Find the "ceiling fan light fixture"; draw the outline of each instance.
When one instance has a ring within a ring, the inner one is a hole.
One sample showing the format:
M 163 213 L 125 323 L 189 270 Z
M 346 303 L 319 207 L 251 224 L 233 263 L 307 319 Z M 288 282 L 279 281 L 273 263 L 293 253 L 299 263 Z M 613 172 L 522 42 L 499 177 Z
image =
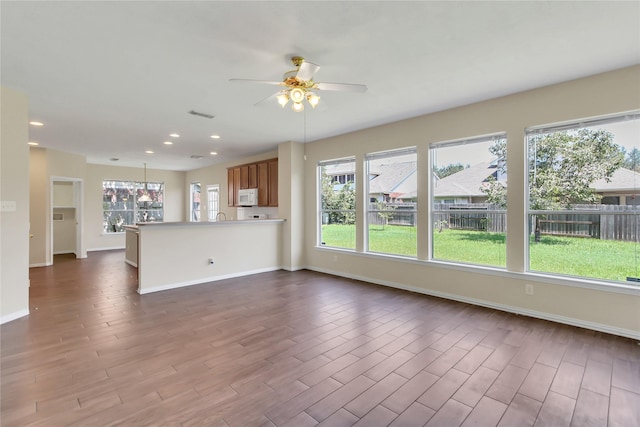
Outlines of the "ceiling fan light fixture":
M 303 89 L 299 88 L 294 88 L 290 91 L 289 95 L 291 99 L 294 103 L 300 103 L 304 100 L 305 96 L 305 92 Z
M 289 100 L 289 95 L 285 92 L 283 93 L 282 93 L 276 97 L 278 102 L 283 108 L 285 107 Z
M 313 108 L 314 108 L 318 105 L 320 98 L 319 96 L 314 93 L 310 92 L 307 96 L 307 100 L 312 107 Z
M 292 105 L 292 110 L 296 112 L 300 112 L 304 110 L 304 105 L 301 103 L 303 102 L 294 102 Z

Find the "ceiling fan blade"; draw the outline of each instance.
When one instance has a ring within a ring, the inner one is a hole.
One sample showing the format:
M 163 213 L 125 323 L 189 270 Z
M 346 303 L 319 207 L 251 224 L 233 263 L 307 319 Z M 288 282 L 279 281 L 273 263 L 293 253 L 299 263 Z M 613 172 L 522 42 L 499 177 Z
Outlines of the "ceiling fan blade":
M 276 101 L 277 99 L 277 94 L 278 96 L 281 92 L 279 91 L 260 100 L 254 104 L 254 106 L 259 107 L 269 106 L 273 104 L 274 105 L 278 105 Z
M 300 81 L 307 81 L 311 79 L 318 70 L 321 67 L 313 63 L 308 62 L 304 61 L 300 66 L 296 75 L 296 79 Z
M 359 84 L 335 83 L 328 83 L 315 83 L 318 90 L 338 91 L 357 92 L 365 92 L 368 86 Z
M 239 79 L 233 78 L 228 80 L 231 82 L 235 82 L 246 83 L 246 82 L 251 83 L 268 84 L 271 85 L 277 85 L 284 86 L 283 82 L 279 81 L 268 81 L 264 80 L 246 79 Z

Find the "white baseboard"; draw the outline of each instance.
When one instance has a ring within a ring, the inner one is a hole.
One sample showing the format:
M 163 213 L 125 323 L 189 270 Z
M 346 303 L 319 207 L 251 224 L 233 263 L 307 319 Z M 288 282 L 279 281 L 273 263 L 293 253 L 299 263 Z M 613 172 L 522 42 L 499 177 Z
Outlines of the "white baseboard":
M 592 330 L 625 337 L 640 341 L 640 332 L 599 323 L 582 320 L 539 311 L 525 309 L 520 307 L 511 306 L 474 298 L 470 298 L 454 294 L 450 294 L 412 286 L 400 283 L 384 281 L 369 277 L 354 275 L 348 275 L 341 272 L 312 267 L 305 267 L 310 270 L 371 283 L 442 298 L 466 303 L 512 313 L 541 319 Z
M 148 288 L 141 291 L 139 287 L 137 292 L 141 295 L 150 293 L 191 286 L 196 285 L 228 279 L 251 275 L 261 273 L 279 270 L 283 269 L 279 266 L 275 267 L 272 267 L 241 272 L 209 277 L 190 281 L 180 282 L 154 287 Z
M 53 264 L 47 263 L 34 263 L 29 265 L 29 268 L 40 267 L 44 267 L 52 265 Z
M 307 267 L 303 266 L 284 266 L 280 268 L 280 269 L 291 272 L 293 272 L 307 269 Z
M 29 309 L 25 309 L 6 315 L 0 317 L 0 324 L 3 324 L 17 319 L 26 316 L 30 314 Z
M 94 248 L 87 249 L 87 252 L 102 251 L 117 250 L 121 250 L 125 249 L 125 246 L 116 246 L 112 247 L 108 247 Z
M 136 268 L 138 267 L 137 263 L 134 262 L 129 260 L 125 259 L 125 263 L 126 263 Z

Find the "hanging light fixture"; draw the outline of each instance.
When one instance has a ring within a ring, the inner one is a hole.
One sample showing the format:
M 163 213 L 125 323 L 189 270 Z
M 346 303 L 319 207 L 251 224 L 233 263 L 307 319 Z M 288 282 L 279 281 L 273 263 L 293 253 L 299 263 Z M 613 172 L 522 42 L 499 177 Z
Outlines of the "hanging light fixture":
M 276 96 L 278 103 L 284 108 L 291 100 L 292 102 L 291 108 L 294 112 L 302 112 L 304 109 L 304 105 L 303 101 L 306 99 L 309 104 L 314 108 L 318 105 L 320 98 L 318 95 L 306 88 L 302 87 L 294 87 L 282 91 L 281 93 Z
M 144 188 L 143 195 L 137 199 L 137 201 L 143 203 L 152 202 L 152 200 L 148 193 L 147 186 L 146 161 L 144 164 Z

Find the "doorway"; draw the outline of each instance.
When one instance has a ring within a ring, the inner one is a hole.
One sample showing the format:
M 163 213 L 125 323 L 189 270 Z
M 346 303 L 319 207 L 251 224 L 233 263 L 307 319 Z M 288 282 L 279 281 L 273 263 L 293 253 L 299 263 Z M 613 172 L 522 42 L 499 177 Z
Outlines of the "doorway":
M 83 216 L 83 179 L 63 177 L 51 177 L 51 198 L 50 227 L 51 233 L 49 257 L 48 264 L 53 264 L 53 255 L 64 254 L 74 254 L 76 258 L 86 258 L 86 251 L 84 248 L 84 242 L 82 230 Z

